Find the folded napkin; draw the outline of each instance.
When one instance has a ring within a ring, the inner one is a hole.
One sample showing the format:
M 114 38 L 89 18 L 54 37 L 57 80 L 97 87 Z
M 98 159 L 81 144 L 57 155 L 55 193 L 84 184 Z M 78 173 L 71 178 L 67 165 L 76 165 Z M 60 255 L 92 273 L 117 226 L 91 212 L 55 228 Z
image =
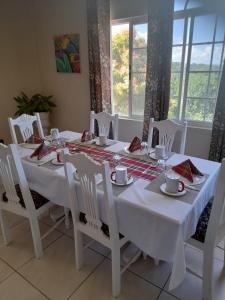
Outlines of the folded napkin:
M 183 162 L 171 168 L 175 171 L 175 172 L 186 178 L 191 182 L 193 182 L 193 175 L 202 176 L 204 176 L 205 175 L 201 173 L 192 162 L 190 159 L 188 159 Z
M 30 157 L 33 158 L 33 157 L 37 157 L 38 160 L 42 159 L 45 156 L 56 150 L 56 148 L 52 146 L 48 146 L 44 144 L 46 143 L 42 143 L 31 155 Z
M 128 149 L 131 153 L 137 150 L 140 150 L 142 148 L 141 145 L 141 141 L 136 135 L 132 141 Z
M 35 135 L 34 136 L 33 134 L 32 139 L 33 144 L 41 144 L 43 141 L 39 136 Z

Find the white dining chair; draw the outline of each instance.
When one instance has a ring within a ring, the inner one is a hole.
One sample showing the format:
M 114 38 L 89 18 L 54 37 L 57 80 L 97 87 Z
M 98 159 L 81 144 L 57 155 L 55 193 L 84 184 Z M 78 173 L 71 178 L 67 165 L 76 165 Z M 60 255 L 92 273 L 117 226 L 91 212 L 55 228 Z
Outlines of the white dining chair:
M 93 111 L 91 111 L 90 116 L 90 132 L 94 133 L 95 131 L 95 120 L 97 120 L 98 124 L 99 136 L 107 136 L 108 138 L 110 131 L 110 125 L 112 124 L 113 135 L 113 139 L 116 140 L 118 140 L 118 120 L 119 122 L 118 114 L 112 115 L 108 113 L 104 112 L 96 113 Z
M 154 118 L 151 118 L 149 123 L 148 142 L 149 147 L 152 147 L 153 131 L 154 128 L 157 128 L 159 132 L 159 143 L 160 145 L 164 145 L 166 148 L 166 152 L 169 153 L 171 152 L 174 141 L 175 136 L 178 131 L 181 132 L 181 137 L 180 141 L 179 152 L 180 154 L 184 154 L 186 141 L 187 126 L 187 122 L 179 123 L 176 122 L 168 119 L 160 121 L 155 121 Z
M 114 297 L 119 296 L 121 287 L 121 275 L 140 255 L 142 251 L 137 251 L 133 258 L 131 258 L 127 265 L 121 270 L 120 263 L 120 249 L 127 241 L 127 239 L 119 233 L 115 208 L 115 203 L 113 198 L 112 185 L 110 179 L 110 169 L 108 161 L 101 164 L 94 161 L 84 153 L 79 153 L 72 155 L 65 155 L 65 171 L 68 185 L 68 189 L 71 209 L 74 227 L 75 245 L 75 250 L 76 266 L 78 270 L 82 267 L 83 263 L 84 248 L 83 243 L 83 234 L 87 235 L 110 249 L 112 258 L 112 293 Z M 100 202 L 98 196 L 97 186 L 99 178 L 99 173 L 101 177 L 103 189 L 102 197 L 103 210 L 106 214 L 106 219 L 102 220 L 101 215 Z M 74 177 L 79 176 L 76 185 Z
M 0 220 L 4 243 L 6 245 L 10 244 L 11 238 L 9 224 L 6 212 L 9 212 L 28 218 L 30 224 L 34 246 L 35 256 L 39 259 L 43 254 L 42 239 L 49 235 L 64 219 L 63 218 L 55 224 L 41 237 L 38 220 L 39 216 L 47 211 L 53 204 L 41 195 L 34 191 L 29 189 L 29 187 L 17 149 L 17 145 L 13 144 L 6 146 L 0 143 Z
M 213 300 L 213 271 L 214 251 L 216 247 L 220 241 L 224 240 L 225 236 L 225 216 L 224 212 L 225 198 L 225 186 L 224 182 L 225 174 L 225 159 L 223 159 L 218 177 L 215 191 L 215 195 L 212 201 L 208 203 L 200 217 L 198 222 L 196 231 L 192 238 L 187 241 L 187 243 L 203 251 L 203 271 L 201 276 L 194 271 L 188 267 L 187 268 L 191 273 L 203 279 L 203 287 L 202 291 L 204 300 Z M 225 255 L 224 257 L 224 268 L 225 266 Z
M 24 114 L 16 118 L 8 118 L 9 125 L 10 129 L 11 137 L 14 144 L 18 144 L 18 140 L 16 134 L 15 127 L 18 127 L 20 131 L 23 141 L 24 142 L 28 141 L 29 138 L 33 136 L 34 130 L 33 126 L 35 122 L 36 123 L 39 135 L 39 136 L 42 140 L 44 137 L 43 129 L 42 127 L 39 113 L 35 113 L 35 115 L 30 115 Z

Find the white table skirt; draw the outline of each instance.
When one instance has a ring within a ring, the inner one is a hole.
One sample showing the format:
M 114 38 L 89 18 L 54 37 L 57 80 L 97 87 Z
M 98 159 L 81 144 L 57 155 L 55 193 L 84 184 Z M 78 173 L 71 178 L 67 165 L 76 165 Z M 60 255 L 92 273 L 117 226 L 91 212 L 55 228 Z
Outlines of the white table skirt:
M 121 189 L 121 193 L 118 193 L 117 187 L 113 188 L 116 193 L 115 199 L 119 230 L 124 235 L 137 246 L 150 256 L 173 263 L 172 273 L 169 288 L 172 289 L 176 287 L 183 281 L 186 271 L 184 247 L 184 242 L 194 234 L 198 220 L 204 208 L 214 193 L 215 185 L 220 165 L 219 163 L 214 162 L 192 157 L 190 157 L 194 164 L 204 173 L 209 175 L 208 179 L 200 191 L 193 200 L 192 204 L 186 203 L 180 199 L 167 196 L 159 193 L 154 193 L 144 188 L 150 183 L 141 178 L 125 189 Z M 23 159 L 23 164 L 30 187 L 55 203 L 69 208 L 68 199 L 66 189 L 65 176 L 63 167 L 54 167 L 38 166 Z M 175 154 L 166 162 L 170 165 L 175 165 L 189 157 L 179 154 Z M 119 142 L 104 149 L 114 152 L 118 152 L 122 150 L 127 143 Z M 100 193 L 99 198 L 103 221 L 105 219 L 104 204 Z M 79 138 L 80 134 L 71 133 L 67 131 L 64 134 L 66 138 Z M 24 149 L 20 148 L 20 156 L 26 156 L 33 150 Z

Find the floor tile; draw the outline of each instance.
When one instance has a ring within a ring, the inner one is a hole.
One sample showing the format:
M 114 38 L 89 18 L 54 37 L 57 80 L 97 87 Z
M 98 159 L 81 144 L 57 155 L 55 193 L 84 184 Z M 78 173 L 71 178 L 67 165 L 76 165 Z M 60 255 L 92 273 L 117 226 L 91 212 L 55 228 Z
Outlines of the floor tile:
M 143 257 L 140 257 L 137 262 L 134 263 L 130 268 L 131 271 L 145 279 L 155 284 L 160 287 L 164 286 L 168 278 L 171 271 L 171 265 L 168 263 L 161 261 L 160 262 L 158 266 L 155 266 L 154 260 L 148 256 L 146 260 L 143 259 Z
M 0 236 L 0 258 L 1 258 L 14 268 L 17 269 L 33 257 L 34 257 L 34 253 L 33 242 L 29 224 L 30 222 L 26 221 L 16 226 L 11 229 L 12 239 L 11 243 L 7 246 L 4 245 L 2 236 Z M 43 241 L 43 247 L 45 248 L 54 241 L 62 235 L 62 234 L 55 230 L 47 237 Z M 40 223 L 40 229 L 42 234 L 50 228 L 47 225 Z
M 190 290 L 191 292 L 192 299 L 197 300 L 202 300 L 202 280 L 191 273 L 187 272 L 184 280 L 181 285 L 177 288 L 168 292 L 171 294 L 183 300 L 190 300 Z M 213 278 L 215 294 L 213 300 L 220 300 L 225 299 L 225 271 L 223 268 L 223 262 L 218 259 L 214 259 L 214 273 Z M 202 253 L 198 250 L 196 250 L 192 247 L 186 247 L 186 260 L 189 267 L 200 275 L 202 274 L 202 264 L 203 258 Z M 168 290 L 168 284 L 167 282 L 166 290 Z
M 15 271 L 11 268 L 5 263 L 0 259 L 0 282 L 1 282 L 11 275 L 11 274 Z
M 25 221 L 26 219 L 18 215 L 8 212 L 7 213 L 6 211 L 7 217 L 9 221 L 10 228 L 12 228 L 17 225 Z M 0 235 L 2 235 L 1 225 L 0 228 Z
M 66 299 L 82 282 L 94 269 L 97 265 L 103 261 L 104 257 L 91 250 L 87 249 L 85 251 L 85 263 L 83 268 L 78 272 L 75 267 L 74 250 L 74 244 L 73 240 L 65 236 L 63 236 L 45 250 L 45 254 L 42 259 L 38 260 L 34 259 L 29 262 L 18 270 L 21 274 L 41 290 L 51 299 L 57 300 Z
M 103 244 L 100 243 L 91 239 L 90 237 L 86 236 L 84 238 L 84 243 L 87 244 L 91 242 L 92 242 L 89 247 L 91 249 L 105 256 L 106 258 L 111 252 L 111 250 L 103 245 Z
M 6 280 L 1 283 L 0 286 L 0 296 L 1 300 L 15 300 L 13 299 L 20 300 L 47 300 L 47 298 L 43 296 L 40 292 L 33 287 L 29 283 L 16 273 L 15 273 Z
M 69 299 L 72 300 L 109 300 L 113 299 L 112 295 L 111 280 L 111 264 L 109 260 L 105 260 L 95 271 L 81 286 Z M 156 300 L 161 290 L 154 286 L 129 272 L 125 272 L 122 277 L 122 286 L 121 295 L 116 299 L 123 300 L 135 300 L 139 299 L 144 300 Z
M 177 300 L 178 298 L 171 295 L 165 292 L 162 292 L 159 298 L 157 299 L 160 300 Z

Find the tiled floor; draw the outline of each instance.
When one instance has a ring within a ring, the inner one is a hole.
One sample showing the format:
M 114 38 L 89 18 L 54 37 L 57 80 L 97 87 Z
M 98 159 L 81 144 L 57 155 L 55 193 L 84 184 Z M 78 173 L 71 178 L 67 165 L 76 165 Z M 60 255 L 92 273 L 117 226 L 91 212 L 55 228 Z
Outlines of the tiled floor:
M 109 251 L 95 242 L 85 253 L 85 265 L 82 270 L 78 272 L 75 267 L 74 258 L 74 245 L 72 228 L 66 230 L 63 224 L 48 237 L 44 242 L 44 256 L 39 260 L 34 258 L 33 246 L 28 222 L 24 219 L 10 216 L 12 231 L 12 242 L 7 248 L 3 244 L 2 238 L 0 230 L 0 300 L 43 300 L 41 299 L 61 300 L 67 299 L 74 300 L 106 300 L 113 299 L 111 295 L 111 264 Z M 183 283 L 176 290 L 168 291 L 168 285 L 171 269 L 169 264 L 161 262 L 157 268 L 149 257 L 146 261 L 140 259 L 122 276 L 122 291 L 121 296 L 117 299 L 128 300 L 174 300 L 178 299 L 183 300 L 189 299 L 196 300 L 201 300 L 201 287 L 202 283 L 200 279 L 188 273 Z M 215 300 L 221 300 L 225 299 L 225 270 L 223 270 L 224 243 L 220 243 L 216 250 L 215 257 Z M 192 265 L 197 272 L 201 272 L 202 255 L 199 251 L 187 246 L 186 253 L 188 263 Z M 51 221 L 47 216 L 40 221 L 41 229 L 43 232 L 51 226 Z

